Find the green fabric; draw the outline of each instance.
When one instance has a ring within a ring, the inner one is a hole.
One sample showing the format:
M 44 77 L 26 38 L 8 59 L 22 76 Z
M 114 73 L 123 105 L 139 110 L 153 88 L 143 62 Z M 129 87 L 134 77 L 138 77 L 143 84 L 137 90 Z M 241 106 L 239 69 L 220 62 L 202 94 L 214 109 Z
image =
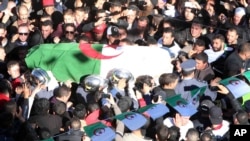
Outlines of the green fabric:
M 197 95 L 198 95 L 202 96 L 204 93 L 206 89 L 206 86 L 199 88 L 191 91 L 191 96 L 193 97 Z
M 85 75 L 90 74 L 100 74 L 100 69 L 101 61 L 96 59 L 89 58 L 84 55 L 79 48 L 79 44 L 77 43 L 61 43 L 57 44 L 43 44 L 32 47 L 29 51 L 25 59 L 27 65 L 29 69 L 37 68 L 41 68 L 47 71 L 52 71 L 53 74 L 57 80 L 63 82 L 69 80 L 79 83 L 80 78 Z M 92 44 L 92 48 L 93 48 L 99 52 L 103 51 L 102 50 L 102 45 L 98 44 Z
M 138 112 L 143 113 L 149 109 L 157 105 L 155 104 L 152 104 L 145 106 L 139 109 L 138 108 Z
M 54 139 L 53 138 L 49 138 L 49 139 L 40 140 L 43 141 L 54 141 Z
M 247 79 L 250 83 L 250 71 L 247 71 L 242 74 L 247 78 Z
M 174 107 L 178 104 L 176 103 L 180 103 L 186 105 L 188 104 L 186 100 L 185 102 L 185 99 L 182 98 L 180 94 L 176 95 L 166 99 L 166 102 L 173 107 Z
M 92 124 L 84 127 L 84 130 L 89 137 L 93 137 L 94 135 L 94 131 L 98 129 L 102 129 L 108 127 L 106 126 L 102 123 L 101 122 L 97 122 L 97 123 Z
M 225 79 L 224 79 L 219 82 L 225 86 L 229 85 L 231 81 L 236 81 L 241 80 L 235 77 L 230 77 Z

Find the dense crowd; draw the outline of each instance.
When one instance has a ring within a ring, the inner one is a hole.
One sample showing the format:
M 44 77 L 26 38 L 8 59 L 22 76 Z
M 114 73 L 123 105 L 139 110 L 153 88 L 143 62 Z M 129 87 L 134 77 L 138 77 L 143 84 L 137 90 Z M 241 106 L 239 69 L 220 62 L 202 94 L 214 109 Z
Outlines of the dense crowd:
M 250 69 L 250 2 L 246 0 L 116 0 L 0 0 L 0 118 L 0 141 L 32 141 L 49 139 L 61 141 L 86 141 L 92 138 L 84 132 L 84 127 L 99 122 L 115 131 L 116 137 L 112 140 L 137 141 L 178 141 L 182 140 L 191 141 L 210 141 L 214 140 L 225 141 L 230 140 L 229 125 L 249 125 L 250 115 L 250 100 L 241 98 L 235 98 L 233 93 L 219 82 L 223 79 L 234 76 L 249 84 L 248 80 L 240 75 Z M 173 67 L 172 73 L 160 73 L 157 81 L 151 75 L 142 74 L 134 79 L 130 71 L 122 68 L 116 68 L 110 71 L 106 78 L 92 74 L 82 77 L 79 83 L 69 81 L 59 82 L 54 86 L 49 85 L 51 75 L 41 68 L 32 69 L 27 67 L 25 60 L 26 55 L 32 47 L 42 44 L 57 44 L 66 43 L 92 44 L 97 43 L 115 46 L 138 46 L 154 48 L 160 48 L 169 53 Z M 168 107 L 170 111 L 154 120 L 147 115 L 143 115 L 147 120 L 146 124 L 132 131 L 113 116 L 126 112 L 135 111 L 150 104 L 163 104 Z M 167 103 L 167 99 L 180 94 L 185 101 L 192 101 L 191 91 L 206 86 L 204 93 L 197 104 L 197 112 L 193 114 L 183 114 Z

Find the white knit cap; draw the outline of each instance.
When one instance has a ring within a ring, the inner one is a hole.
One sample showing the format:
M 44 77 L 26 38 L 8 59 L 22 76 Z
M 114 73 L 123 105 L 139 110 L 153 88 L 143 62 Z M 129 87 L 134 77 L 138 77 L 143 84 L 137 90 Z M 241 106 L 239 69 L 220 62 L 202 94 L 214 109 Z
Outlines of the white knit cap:
M 244 8 L 242 7 L 237 7 L 235 10 L 234 14 L 237 15 L 239 15 L 244 16 L 246 13 Z

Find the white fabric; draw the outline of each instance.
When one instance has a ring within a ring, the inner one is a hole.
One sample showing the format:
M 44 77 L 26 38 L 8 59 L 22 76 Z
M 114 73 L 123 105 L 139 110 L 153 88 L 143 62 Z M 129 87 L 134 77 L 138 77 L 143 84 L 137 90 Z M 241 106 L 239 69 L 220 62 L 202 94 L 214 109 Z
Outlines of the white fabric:
M 185 137 L 188 130 L 189 129 L 194 127 L 193 122 L 189 120 L 187 124 L 178 128 L 180 128 L 180 136 L 179 141 L 183 140 L 181 139 L 185 140 Z M 170 127 L 174 126 L 174 123 L 173 118 L 166 118 L 163 122 L 163 124 L 170 128 Z
M 144 74 L 150 75 L 156 80 L 158 80 L 159 76 L 163 73 L 172 73 L 173 67 L 170 56 L 168 52 L 161 48 L 155 48 L 139 46 L 122 46 L 124 47 L 119 47 L 115 49 L 111 47 L 104 47 L 102 51 L 102 54 L 109 56 L 116 55 L 120 54 L 120 55 L 114 58 L 110 59 L 102 59 L 101 64 L 100 76 L 106 77 L 108 73 L 111 69 L 118 68 L 122 68 L 128 70 L 133 74 L 134 78 L 136 78 L 140 75 L 146 75 Z
M 179 45 L 174 41 L 174 46 L 173 46 L 169 48 L 170 52 L 174 54 L 174 58 L 176 58 L 178 55 L 181 49 Z M 158 41 L 157 43 L 159 47 L 160 47 L 164 46 L 162 45 L 163 41 L 162 40 L 162 36 Z
M 229 124 L 231 124 L 227 121 L 223 120 L 222 123 L 222 127 L 221 128 L 216 130 L 212 130 L 212 131 L 215 136 L 219 136 L 220 137 L 224 135 L 229 129 Z

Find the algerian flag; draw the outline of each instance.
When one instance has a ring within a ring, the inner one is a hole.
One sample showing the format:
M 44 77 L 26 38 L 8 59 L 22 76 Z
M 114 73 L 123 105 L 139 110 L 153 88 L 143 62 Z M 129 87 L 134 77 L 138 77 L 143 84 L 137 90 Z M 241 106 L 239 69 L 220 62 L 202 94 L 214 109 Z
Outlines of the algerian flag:
M 238 98 L 250 93 L 250 88 L 248 84 L 242 80 L 239 79 L 235 77 L 229 77 L 229 78 L 221 80 L 220 83 L 226 87 L 227 87 L 230 92 L 231 90 L 231 93 L 235 96 L 233 97 Z
M 245 77 L 250 83 L 250 71 L 247 71 L 243 73 L 243 77 L 244 75 Z
M 54 141 L 54 139 L 52 138 L 47 138 L 49 139 L 39 140 L 42 141 Z
M 143 74 L 147 74 L 157 78 L 163 73 L 171 73 L 173 66 L 168 52 L 160 48 L 154 48 L 138 46 L 130 46 L 114 48 L 106 45 L 100 44 L 89 44 L 67 43 L 60 43 L 58 44 L 43 44 L 32 47 L 27 55 L 25 59 L 27 66 L 32 69 L 35 68 L 41 68 L 47 71 L 51 71 L 57 80 L 63 82 L 70 80 L 77 82 L 79 82 L 80 78 L 81 77 L 88 74 L 99 74 L 105 78 L 109 71 L 115 68 L 122 68 L 128 70 L 136 77 Z
M 103 123 L 99 122 L 83 127 L 85 132 L 86 132 L 86 133 L 91 139 L 91 141 L 102 141 L 100 140 L 106 141 L 110 141 L 114 139 L 115 138 L 115 134 L 114 130 L 113 130 L 109 127 L 105 126 Z
M 197 112 L 197 108 L 191 103 L 189 103 L 184 99 L 182 98 L 180 94 L 173 96 L 167 99 L 166 100 L 167 103 L 171 106 L 183 116 L 191 116 Z
M 150 115 L 150 117 L 154 120 L 164 115 L 169 112 L 169 110 L 167 106 L 163 104 L 152 104 L 148 105 L 137 110 L 141 113 L 144 113 L 148 115 Z
M 147 120 L 144 116 L 138 113 L 132 112 L 127 112 L 120 114 L 114 117 L 117 119 L 123 122 L 126 127 L 132 131 L 136 130 L 140 128 L 146 124 Z
M 201 87 L 197 89 L 192 90 L 191 93 L 191 101 L 188 101 L 188 102 L 193 104 L 194 106 L 195 104 L 196 109 L 199 105 L 199 103 L 200 99 L 204 93 L 206 89 L 206 86 L 202 87 Z

